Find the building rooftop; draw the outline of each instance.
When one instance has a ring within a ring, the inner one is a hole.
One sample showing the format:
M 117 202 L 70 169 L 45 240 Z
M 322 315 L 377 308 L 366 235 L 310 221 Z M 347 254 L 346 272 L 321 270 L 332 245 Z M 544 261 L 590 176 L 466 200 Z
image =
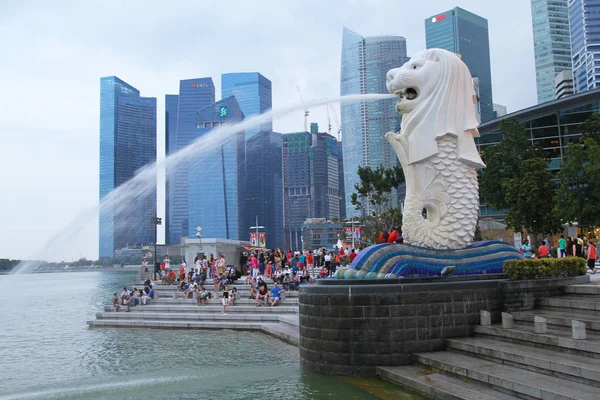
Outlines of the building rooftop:
M 526 121 L 540 116 L 540 113 L 549 114 L 568 109 L 584 106 L 590 103 L 596 102 L 600 102 L 600 89 L 595 89 L 586 92 L 575 94 L 556 100 L 551 101 L 523 109 L 486 122 L 482 124 L 477 128 L 481 131 L 491 131 L 497 128 L 501 121 L 512 118 L 516 118 L 522 121 Z

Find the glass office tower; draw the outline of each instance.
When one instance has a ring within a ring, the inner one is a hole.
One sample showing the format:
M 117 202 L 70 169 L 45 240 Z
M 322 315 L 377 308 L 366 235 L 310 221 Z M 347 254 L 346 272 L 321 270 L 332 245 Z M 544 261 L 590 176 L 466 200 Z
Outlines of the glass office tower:
M 285 247 L 293 249 L 305 247 L 302 242 L 302 228 L 305 221 L 310 218 L 344 219 L 343 184 L 343 168 L 341 143 L 334 137 L 326 133 L 318 132 L 318 124 L 311 123 L 311 132 L 288 133 L 283 135 L 283 169 L 285 216 Z
M 240 240 L 245 236 L 246 228 L 242 223 L 240 217 L 243 207 L 243 177 L 241 173 L 244 162 L 244 140 L 245 132 L 242 131 L 215 145 L 208 144 L 201 157 L 194 158 L 188 162 L 189 173 L 188 178 L 189 228 L 186 233 L 191 237 L 195 236 L 197 226 L 202 227 L 202 237 L 220 238 Z M 243 113 L 235 98 L 231 96 L 204 108 L 198 111 L 196 117 L 196 138 L 204 135 L 226 123 L 237 123 L 244 119 Z
M 254 226 L 258 217 L 258 224 L 265 227 L 267 247 L 283 247 L 283 185 L 281 172 L 282 168 L 282 140 L 281 135 L 272 131 L 272 121 L 268 121 L 257 128 L 247 130 L 245 134 L 245 162 L 242 166 L 241 175 L 243 179 L 243 194 L 244 203 L 241 219 L 246 231 L 241 239 L 248 240 L 249 226 Z M 222 74 L 222 99 L 234 95 L 246 119 L 263 113 L 272 109 L 272 92 L 270 80 L 257 72 L 242 72 Z
M 194 78 L 180 81 L 179 95 L 166 95 L 165 102 L 166 107 L 165 118 L 165 134 L 167 157 L 187 146 L 197 137 L 196 130 L 196 113 L 201 109 L 214 103 L 215 99 L 215 90 L 212 78 Z M 188 169 L 186 164 L 174 166 L 169 166 L 166 171 L 166 222 L 165 240 L 167 244 L 179 244 L 182 236 L 186 236 L 190 228 L 189 221 Z
M 430 17 L 425 20 L 426 34 L 426 48 L 441 48 L 459 54 L 469 69 L 473 78 L 478 81 L 479 93 L 479 102 L 482 122 L 494 119 L 492 91 L 488 23 L 486 19 L 456 6 L 456 8 Z
M 150 219 L 156 215 L 156 181 L 153 187 L 140 187 L 140 193 L 134 202 L 120 201 L 109 207 L 107 204 L 102 204 L 102 200 L 115 189 L 129 180 L 143 167 L 156 161 L 156 98 L 141 97 L 138 90 L 115 76 L 101 77 L 100 84 L 100 198 L 101 203 L 99 219 L 99 258 L 114 257 L 114 251 L 129 246 L 154 243 L 154 226 Z
M 341 109 L 343 139 L 342 144 L 343 154 L 345 198 L 346 204 L 345 213 L 349 216 L 358 214 L 350 200 L 355 186 L 359 181 L 357 171 L 358 165 L 375 167 L 382 165 L 387 168 L 397 165 L 398 161 L 391 147 L 383 138 L 387 131 L 398 131 L 400 126 L 400 116 L 395 109 L 396 98 L 373 102 L 361 102 L 349 104 L 342 104 Z M 386 75 L 390 69 L 402 66 L 409 59 L 406 54 L 406 39 L 400 36 L 379 36 L 366 38 L 344 27 L 342 45 L 340 94 L 387 93 L 386 84 Z
M 572 65 L 569 29 L 569 21 L 568 0 L 531 0 L 532 19 L 536 72 L 537 94 L 538 104 L 556 99 L 555 78 L 562 70 L 571 70 Z
M 573 84 L 575 93 L 579 93 L 600 87 L 600 0 L 569 0 L 569 8 L 570 30 L 573 77 Z

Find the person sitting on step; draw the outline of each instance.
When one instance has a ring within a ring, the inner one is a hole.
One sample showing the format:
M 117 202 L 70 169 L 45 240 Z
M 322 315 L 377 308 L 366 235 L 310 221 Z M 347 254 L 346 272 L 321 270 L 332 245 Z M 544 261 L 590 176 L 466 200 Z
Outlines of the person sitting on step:
M 120 307 L 120 300 L 117 292 L 115 292 L 113 298 L 112 302 L 114 307 L 114 311 L 117 313 Z
M 210 294 L 202 285 L 199 290 L 199 293 L 197 297 L 197 304 L 200 305 L 205 305 L 206 301 L 209 297 Z
M 280 302 L 281 298 L 281 293 L 284 292 L 284 289 L 280 287 L 279 286 L 277 282 L 276 283 L 275 281 L 274 286 L 271 290 L 271 294 L 270 305 L 271 307 L 275 306 Z
M 257 307 L 260 307 L 260 300 L 263 299 L 264 299 L 264 305 L 267 306 L 268 298 L 268 291 L 266 286 L 260 286 L 259 289 L 257 296 L 256 294 L 256 299 Z

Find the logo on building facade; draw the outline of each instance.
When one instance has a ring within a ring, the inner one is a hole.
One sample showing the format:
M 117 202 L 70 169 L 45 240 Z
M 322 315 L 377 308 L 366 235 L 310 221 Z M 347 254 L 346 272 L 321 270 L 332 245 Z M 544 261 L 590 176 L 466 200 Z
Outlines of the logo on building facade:
M 227 108 L 225 107 L 221 107 L 220 110 L 220 117 L 226 117 L 227 115 Z
M 207 84 L 203 83 L 192 83 L 192 88 L 207 88 L 208 86 Z
M 438 16 L 432 18 L 431 22 L 434 23 L 442 20 L 446 18 L 446 15 L 444 14 L 442 14 Z

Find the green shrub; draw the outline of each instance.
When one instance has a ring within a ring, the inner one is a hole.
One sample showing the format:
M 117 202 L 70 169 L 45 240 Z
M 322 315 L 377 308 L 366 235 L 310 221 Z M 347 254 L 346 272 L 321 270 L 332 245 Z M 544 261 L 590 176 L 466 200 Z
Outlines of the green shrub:
M 515 280 L 523 280 L 543 278 L 569 277 L 583 275 L 587 274 L 587 264 L 585 259 L 578 257 L 568 257 L 564 258 L 551 258 L 535 259 L 513 260 L 505 261 L 503 269 L 506 276 Z

